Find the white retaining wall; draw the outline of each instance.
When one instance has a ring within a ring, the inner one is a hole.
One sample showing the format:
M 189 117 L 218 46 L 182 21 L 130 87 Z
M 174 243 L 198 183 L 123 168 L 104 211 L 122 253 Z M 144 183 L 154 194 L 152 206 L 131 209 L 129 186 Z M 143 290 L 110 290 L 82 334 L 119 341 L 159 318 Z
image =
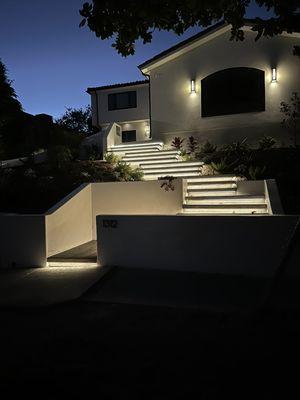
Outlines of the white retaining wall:
M 157 214 L 175 214 L 182 211 L 182 204 L 183 188 L 181 179 L 177 179 L 173 181 L 174 191 L 166 191 L 160 187 L 161 183 L 157 181 L 125 182 L 108 182 L 87 184 L 81 186 L 47 212 L 46 219 L 47 255 L 49 257 L 64 251 L 96 239 L 96 215 L 100 214 L 102 215 L 115 213 L 118 214 Z
M 40 267 L 46 265 L 46 241 L 45 218 L 43 215 L 36 215 L 4 214 L 0 216 L 0 268 L 31 267 Z
M 87 184 L 81 186 L 47 212 L 46 219 L 47 257 L 51 256 L 70 249 L 92 240 L 92 211 L 91 188 L 91 184 Z
M 114 266 L 171 270 L 195 271 L 203 273 L 233 274 L 255 276 L 272 276 L 282 260 L 284 253 L 293 233 L 294 228 L 299 218 L 298 216 L 158 216 L 111 216 L 97 216 L 98 255 L 100 263 L 104 266 Z

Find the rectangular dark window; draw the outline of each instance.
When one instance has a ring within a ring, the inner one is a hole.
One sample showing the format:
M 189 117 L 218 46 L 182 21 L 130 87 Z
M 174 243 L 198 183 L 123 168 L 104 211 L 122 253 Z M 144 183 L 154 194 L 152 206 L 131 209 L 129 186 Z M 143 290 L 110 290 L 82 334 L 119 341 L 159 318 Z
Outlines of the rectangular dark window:
M 136 108 L 137 106 L 137 100 L 136 91 L 130 91 L 126 92 L 109 94 L 108 97 L 108 111 L 115 110 L 131 108 Z
M 136 141 L 136 130 L 129 130 L 127 131 L 123 131 L 122 134 L 122 142 L 131 142 Z

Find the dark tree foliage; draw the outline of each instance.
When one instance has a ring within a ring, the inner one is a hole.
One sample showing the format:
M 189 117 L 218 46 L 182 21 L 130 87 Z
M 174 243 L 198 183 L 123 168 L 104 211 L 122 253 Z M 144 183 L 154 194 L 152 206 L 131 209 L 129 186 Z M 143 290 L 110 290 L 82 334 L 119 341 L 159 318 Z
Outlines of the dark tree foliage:
M 150 43 L 152 39 L 153 30 L 161 30 L 174 31 L 178 36 L 193 26 L 206 27 L 222 19 L 232 25 L 232 40 L 244 40 L 244 34 L 242 28 L 245 22 L 246 10 L 252 0 L 150 0 L 146 1 L 130 0 L 124 2 L 117 0 L 94 0 L 84 3 L 80 12 L 82 19 L 80 26 L 88 25 L 89 29 L 102 39 L 114 38 L 113 47 L 123 56 L 133 55 L 135 51 L 135 43 L 138 39 L 142 39 L 143 43 Z M 300 28 L 299 0 L 254 0 L 257 5 L 273 11 L 274 17 L 264 20 L 257 17 L 254 21 L 253 31 L 257 32 L 256 41 L 262 36 L 271 37 L 286 31 L 291 33 Z
M 68 130 L 80 133 L 80 134 L 89 135 L 93 133 L 91 107 L 87 106 L 84 110 L 84 108 L 74 109 L 76 108 L 67 108 L 63 116 L 55 121 L 58 125 Z
M 17 96 L 12 86 L 12 81 L 8 79 L 6 67 L 0 59 L 0 129 L 13 117 L 18 113 L 22 111 L 22 107 L 20 103 L 17 99 Z
M 300 57 L 300 46 L 294 46 L 293 54 L 296 56 Z

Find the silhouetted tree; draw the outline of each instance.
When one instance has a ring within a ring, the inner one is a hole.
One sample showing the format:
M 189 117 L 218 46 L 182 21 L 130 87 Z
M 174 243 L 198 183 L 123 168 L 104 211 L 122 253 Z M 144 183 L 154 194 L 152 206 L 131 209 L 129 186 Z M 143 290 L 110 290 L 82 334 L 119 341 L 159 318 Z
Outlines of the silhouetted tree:
M 55 121 L 58 125 L 68 130 L 74 131 L 85 135 L 89 135 L 93 133 L 91 107 L 87 106 L 86 108 L 77 108 L 79 109 L 71 108 L 67 108 L 65 113 L 60 118 Z
M 18 113 L 22 111 L 22 107 L 20 103 L 17 99 L 17 96 L 13 87 L 12 86 L 12 81 L 8 77 L 6 68 L 3 62 L 0 59 L 0 129 L 12 118 Z
M 172 31 L 179 35 L 193 26 L 206 27 L 222 19 L 232 25 L 232 39 L 239 40 L 244 40 L 244 33 L 241 29 L 245 23 L 246 10 L 251 1 L 247 0 L 155 0 L 142 1 L 138 0 L 130 0 L 123 2 L 116 0 L 95 0 L 84 3 L 80 12 L 83 19 L 79 26 L 87 25 L 101 40 L 114 37 L 116 41 L 111 45 L 123 56 L 133 55 L 135 51 L 135 43 L 138 39 L 142 39 L 144 43 L 151 43 L 153 34 L 154 29 Z M 299 0 L 254 0 L 257 5 L 272 10 L 274 16 L 265 20 L 258 18 L 254 19 L 253 31 L 257 32 L 256 41 L 262 36 L 270 37 L 280 34 L 284 31 L 291 33 L 298 30 L 300 25 Z

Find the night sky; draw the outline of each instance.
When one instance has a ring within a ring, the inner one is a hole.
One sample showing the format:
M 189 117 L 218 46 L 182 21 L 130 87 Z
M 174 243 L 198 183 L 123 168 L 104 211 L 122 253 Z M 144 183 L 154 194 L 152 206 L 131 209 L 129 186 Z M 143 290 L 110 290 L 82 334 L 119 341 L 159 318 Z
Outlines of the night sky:
M 56 117 L 64 113 L 66 107 L 80 107 L 89 104 L 89 95 L 85 92 L 87 87 L 128 81 L 140 79 L 144 79 L 137 67 L 142 62 L 182 40 L 198 32 L 199 28 L 191 29 L 180 37 L 172 33 L 162 32 L 155 33 L 153 42 L 147 45 L 137 44 L 136 55 L 126 58 L 121 57 L 111 46 L 111 41 L 102 41 L 86 28 L 78 28 L 81 17 L 78 11 L 85 0 L 1 0 L 0 11 L 1 22 L 0 27 L 0 57 L 9 70 L 9 77 L 14 81 L 13 85 L 17 93 L 25 111 L 34 114 L 45 112 Z M 262 17 L 267 15 L 265 11 L 254 6 L 250 6 L 247 16 L 251 18 L 258 15 Z

